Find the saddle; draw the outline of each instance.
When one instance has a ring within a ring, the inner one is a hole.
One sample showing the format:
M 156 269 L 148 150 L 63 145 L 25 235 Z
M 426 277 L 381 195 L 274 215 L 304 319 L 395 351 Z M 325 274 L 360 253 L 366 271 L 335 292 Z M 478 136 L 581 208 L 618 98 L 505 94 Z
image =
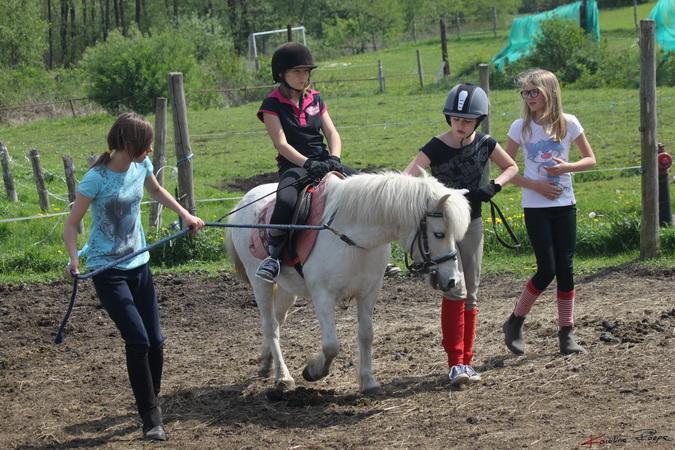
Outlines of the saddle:
M 296 225 L 321 225 L 320 221 L 324 213 L 326 197 L 325 188 L 329 177 L 345 178 L 342 174 L 335 172 L 329 172 L 317 186 L 309 185 L 299 193 L 291 224 Z M 319 230 L 290 230 L 287 244 L 282 257 L 282 263 L 296 267 L 297 272 L 302 276 L 302 267 L 310 255 L 316 241 Z M 270 255 L 267 251 L 268 233 L 266 229 L 252 229 L 249 240 L 249 249 L 252 255 L 259 259 L 263 259 Z M 276 200 L 271 198 L 263 207 L 256 220 L 256 224 L 269 224 Z

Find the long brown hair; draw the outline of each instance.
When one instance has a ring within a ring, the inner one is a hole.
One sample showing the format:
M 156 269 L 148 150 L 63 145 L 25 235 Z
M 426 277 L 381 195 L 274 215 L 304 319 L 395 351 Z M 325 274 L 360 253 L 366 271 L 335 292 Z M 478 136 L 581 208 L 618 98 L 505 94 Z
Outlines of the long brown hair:
M 539 120 L 546 132 L 551 134 L 554 140 L 562 141 L 566 135 L 567 131 L 562 105 L 560 85 L 555 75 L 550 71 L 536 68 L 523 72 L 517 77 L 522 89 L 530 88 L 535 88 L 539 90 L 540 94 L 544 96 L 546 103 L 545 109 Z M 526 102 L 523 99 L 523 133 L 531 134 L 531 122 L 535 119 Z
M 121 114 L 112 126 L 107 137 L 108 151 L 99 156 L 93 166 L 106 165 L 110 161 L 112 151 L 127 151 L 132 159 L 136 159 L 151 146 L 153 139 L 153 129 L 151 124 L 142 116 L 133 112 Z

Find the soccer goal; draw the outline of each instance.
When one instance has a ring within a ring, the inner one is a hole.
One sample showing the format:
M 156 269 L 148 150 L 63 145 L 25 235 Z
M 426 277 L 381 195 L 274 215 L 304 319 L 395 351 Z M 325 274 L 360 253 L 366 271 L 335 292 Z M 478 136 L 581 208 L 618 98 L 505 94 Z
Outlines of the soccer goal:
M 257 62 L 259 55 L 269 55 L 280 45 L 288 41 L 288 30 L 286 28 L 274 30 L 250 33 L 248 41 L 248 47 L 249 61 L 253 62 Z M 293 41 L 302 43 L 306 45 L 305 26 L 291 27 L 291 35 Z

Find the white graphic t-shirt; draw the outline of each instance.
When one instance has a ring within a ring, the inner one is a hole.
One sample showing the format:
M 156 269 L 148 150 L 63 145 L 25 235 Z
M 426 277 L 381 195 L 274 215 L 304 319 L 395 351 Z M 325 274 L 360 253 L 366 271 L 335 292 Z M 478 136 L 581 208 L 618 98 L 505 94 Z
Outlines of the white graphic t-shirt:
M 92 270 L 106 265 L 122 257 L 145 247 L 146 243 L 141 221 L 140 204 L 143 197 L 145 179 L 153 174 L 153 165 L 147 157 L 142 163 L 132 162 L 128 170 L 122 173 L 114 172 L 103 165 L 94 167 L 87 172 L 77 188 L 81 194 L 92 199 L 91 204 L 92 225 L 86 255 L 87 268 Z M 148 262 L 149 254 L 144 252 L 129 260 L 115 266 L 114 268 L 125 270 L 136 268 Z
M 572 177 L 569 172 L 558 176 L 549 175 L 543 167 L 557 165 L 553 158 L 559 158 L 565 161 L 569 161 L 569 152 L 572 142 L 584 132 L 583 128 L 576 117 L 570 114 L 564 114 L 568 133 L 562 141 L 554 141 L 550 134 L 539 124 L 531 122 L 530 127 L 531 133 L 523 133 L 522 127 L 524 122 L 522 118 L 514 121 L 509 130 L 508 137 L 523 147 L 525 167 L 523 177 L 533 180 L 545 180 L 559 185 L 562 189 L 561 195 L 556 200 L 549 200 L 535 191 L 527 188 L 522 188 L 522 208 L 534 208 L 564 206 L 574 205 L 576 202 L 572 185 Z

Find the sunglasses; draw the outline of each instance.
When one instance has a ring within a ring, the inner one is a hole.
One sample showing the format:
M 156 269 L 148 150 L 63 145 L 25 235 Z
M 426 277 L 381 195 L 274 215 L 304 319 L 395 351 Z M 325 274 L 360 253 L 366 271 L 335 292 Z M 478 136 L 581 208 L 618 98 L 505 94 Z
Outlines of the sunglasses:
M 522 90 L 521 89 L 520 94 L 522 98 L 535 98 L 540 94 L 539 90 L 535 88 L 536 89 L 526 90 Z

